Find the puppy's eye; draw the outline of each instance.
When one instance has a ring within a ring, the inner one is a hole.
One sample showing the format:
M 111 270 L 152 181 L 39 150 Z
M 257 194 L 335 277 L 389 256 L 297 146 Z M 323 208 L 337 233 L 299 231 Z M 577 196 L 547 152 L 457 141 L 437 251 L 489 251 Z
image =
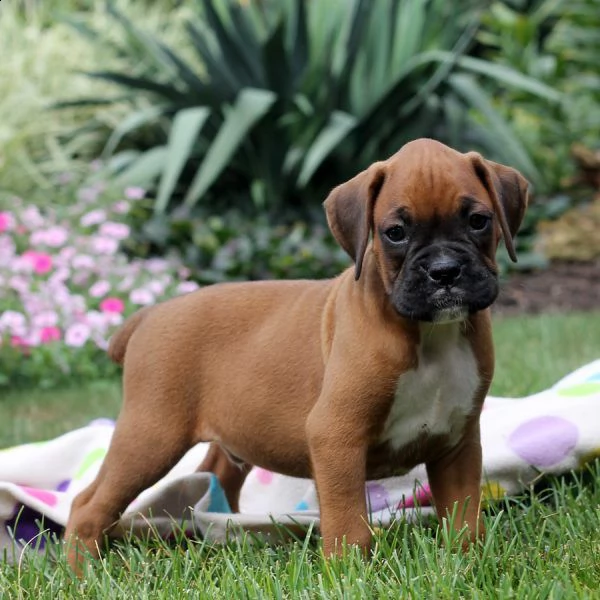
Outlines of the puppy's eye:
M 481 231 L 485 229 L 490 221 L 490 217 L 486 215 L 478 213 L 473 213 L 469 218 L 469 224 L 472 229 L 476 231 Z
M 399 243 L 405 239 L 406 233 L 404 227 L 400 225 L 396 225 L 384 231 L 384 234 L 390 242 L 395 243 Z

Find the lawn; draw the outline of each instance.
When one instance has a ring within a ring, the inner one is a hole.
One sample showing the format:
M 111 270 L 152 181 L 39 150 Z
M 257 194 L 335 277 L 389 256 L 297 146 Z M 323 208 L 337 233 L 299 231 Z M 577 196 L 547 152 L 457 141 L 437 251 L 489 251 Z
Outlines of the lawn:
M 269 546 L 249 540 L 221 547 L 195 542 L 172 546 L 150 541 L 120 544 L 81 582 L 73 582 L 60 555 L 56 561 L 48 556 L 36 557 L 18 566 L 4 566 L 0 570 L 0 598 L 126 597 L 273 598 L 321 597 L 350 598 L 594 598 L 600 597 L 600 464 L 585 473 L 548 481 L 529 493 L 491 507 L 486 515 L 487 533 L 485 540 L 465 554 L 455 552 L 449 544 L 442 544 L 443 532 L 425 523 L 416 525 L 399 523 L 386 532 L 377 532 L 373 560 L 363 561 L 352 549 L 344 560 L 325 562 L 319 554 L 319 546 L 311 540 L 280 546 Z M 547 316 L 498 319 L 495 327 L 497 370 L 492 392 L 496 395 L 518 396 L 540 391 L 580 365 L 600 357 L 600 313 L 587 315 Z M 0 400 L 0 447 L 52 437 L 101 416 L 116 416 L 121 396 L 117 382 L 98 382 L 79 389 L 9 393 Z

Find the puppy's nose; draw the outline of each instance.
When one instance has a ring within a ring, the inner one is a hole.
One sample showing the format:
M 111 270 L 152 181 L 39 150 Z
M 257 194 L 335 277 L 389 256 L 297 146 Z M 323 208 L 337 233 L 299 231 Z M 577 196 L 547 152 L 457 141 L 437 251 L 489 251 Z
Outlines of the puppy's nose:
M 444 257 L 445 258 L 438 259 L 432 262 L 427 269 L 427 274 L 431 280 L 441 285 L 450 285 L 457 281 L 460 278 L 462 270 L 462 265 L 455 259 Z

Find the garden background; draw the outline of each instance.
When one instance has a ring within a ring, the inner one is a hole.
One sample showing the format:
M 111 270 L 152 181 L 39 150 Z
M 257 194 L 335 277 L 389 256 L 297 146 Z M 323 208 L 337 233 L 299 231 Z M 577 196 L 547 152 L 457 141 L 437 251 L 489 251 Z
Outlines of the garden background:
M 268 278 L 327 277 L 337 274 L 349 261 L 327 230 L 321 204 L 331 188 L 415 137 L 434 137 L 460 150 L 480 150 L 486 157 L 520 169 L 532 184 L 531 204 L 517 241 L 518 265 L 510 264 L 502 249 L 499 254 L 504 289 L 495 309 L 498 367 L 493 393 L 518 396 L 539 391 L 576 367 L 600 355 L 600 143 L 600 0 L 557 0 L 372 0 L 13 0 L 0 3 L 0 201 L 0 446 L 45 439 L 101 416 L 115 417 L 119 406 L 118 371 L 105 356 L 106 341 L 123 319 L 137 308 L 214 282 Z M 552 493 L 568 494 L 559 484 Z

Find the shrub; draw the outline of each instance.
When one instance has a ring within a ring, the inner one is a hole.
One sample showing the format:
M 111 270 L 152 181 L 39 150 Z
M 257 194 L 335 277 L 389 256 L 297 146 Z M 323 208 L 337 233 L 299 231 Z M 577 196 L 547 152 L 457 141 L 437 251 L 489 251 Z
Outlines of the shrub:
M 165 224 L 163 230 L 156 229 L 160 226 L 156 221 L 147 222 L 142 231 L 134 231 L 124 245 L 135 255 L 150 256 L 167 248 L 177 247 L 182 249 L 182 258 L 192 271 L 194 279 L 203 285 L 227 281 L 269 279 L 325 278 L 335 276 L 350 264 L 350 259 L 333 238 L 327 227 L 323 224 L 299 220 L 289 224 L 273 225 L 266 216 L 249 218 L 236 211 L 228 211 L 222 215 L 173 221 L 170 226 Z M 133 223 L 144 222 L 151 211 L 151 205 L 144 207 L 138 204 L 133 212 Z
M 461 10 L 443 0 L 402 0 L 307 2 L 303 0 L 252 2 L 243 5 L 235 0 L 205 1 L 196 15 L 186 23 L 187 38 L 197 56 L 193 62 L 113 9 L 114 20 L 136 41 L 135 52 L 124 44 L 119 53 L 132 56 L 126 70 L 89 73 L 92 77 L 116 84 L 135 103 L 142 95 L 150 105 L 144 110 L 133 110 L 107 140 L 107 154 L 121 148 L 111 163 L 124 182 L 158 185 L 154 209 L 157 231 L 171 217 L 179 221 L 201 206 L 205 212 L 220 212 L 234 206 L 248 212 L 267 211 L 277 219 L 309 215 L 334 185 L 350 177 L 375 160 L 387 157 L 410 139 L 423 136 L 435 137 L 462 149 L 480 148 L 490 156 L 513 164 L 535 179 L 535 167 L 478 82 L 483 77 L 556 102 L 559 96 L 552 89 L 514 71 L 465 55 L 478 28 L 481 14 L 477 3 L 461 2 Z M 137 61 L 139 47 L 145 48 L 145 61 Z M 472 118 L 474 107 L 482 115 L 483 121 Z
M 576 168 L 571 156 L 571 148 L 574 142 L 597 148 L 600 128 L 600 76 L 598 72 L 598 57 L 600 53 L 600 3 L 596 0 L 574 0 L 569 2 L 550 0 L 537 0 L 533 2 L 513 2 L 513 8 L 501 2 L 494 2 L 484 16 L 484 28 L 479 35 L 479 41 L 484 45 L 483 56 L 496 63 L 510 66 L 558 90 L 564 99 L 558 104 L 541 103 L 513 88 L 505 88 L 496 97 L 496 106 L 507 120 L 515 124 L 514 131 L 534 160 L 541 174 L 536 186 L 537 195 L 552 195 L 568 187 Z
M 42 212 L 35 206 L 15 197 L 10 202 L 12 209 L 0 213 L 0 387 L 27 385 L 46 387 L 109 375 L 116 371 L 104 352 L 109 337 L 127 314 L 144 305 L 195 289 L 197 285 L 187 279 L 189 272 L 177 259 L 128 259 L 119 249 L 120 243 L 129 236 L 129 227 L 122 222 L 131 207 L 144 192 L 137 187 L 125 190 L 125 196 L 115 196 L 114 191 L 97 184 L 77 190 L 77 199 L 72 198 L 73 188 L 61 188 L 61 193 L 74 199 L 67 207 Z

